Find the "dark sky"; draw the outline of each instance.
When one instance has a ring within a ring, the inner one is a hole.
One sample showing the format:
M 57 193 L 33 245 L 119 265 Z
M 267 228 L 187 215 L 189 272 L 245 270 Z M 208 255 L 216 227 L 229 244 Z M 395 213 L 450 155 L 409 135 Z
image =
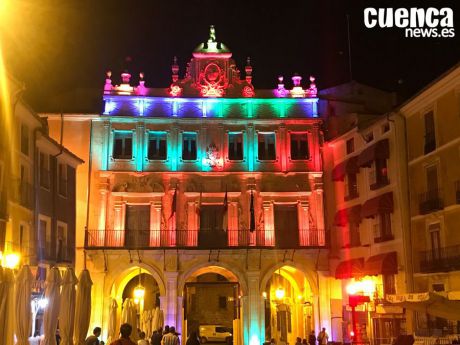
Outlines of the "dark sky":
M 306 78 L 310 74 L 316 75 L 319 89 L 349 81 L 346 14 L 350 15 L 351 48 L 353 79 L 383 89 L 397 91 L 403 99 L 409 96 L 460 60 L 460 6 L 456 1 L 416 2 L 398 1 L 328 0 L 280 1 L 275 6 L 266 1 L 227 1 L 193 0 L 181 1 L 133 0 L 129 1 L 103 0 L 12 0 L 14 11 L 7 26 L 3 25 L 5 53 L 9 68 L 17 78 L 25 82 L 27 87 L 25 97 L 38 111 L 47 110 L 47 105 L 56 95 L 83 88 L 103 88 L 105 70 L 112 69 L 116 81 L 128 55 L 132 60 L 130 71 L 134 74 L 144 70 L 147 86 L 166 87 L 170 84 L 172 56 L 177 55 L 182 74 L 195 46 L 207 39 L 210 24 L 215 25 L 217 38 L 231 48 L 238 66 L 242 71 L 247 55 L 252 57 L 253 70 L 255 88 L 275 88 L 278 74 L 290 78 L 295 71 Z M 439 39 L 405 38 L 403 29 L 366 29 L 363 23 L 363 8 L 368 7 L 428 7 L 429 5 L 454 8 L 456 37 Z

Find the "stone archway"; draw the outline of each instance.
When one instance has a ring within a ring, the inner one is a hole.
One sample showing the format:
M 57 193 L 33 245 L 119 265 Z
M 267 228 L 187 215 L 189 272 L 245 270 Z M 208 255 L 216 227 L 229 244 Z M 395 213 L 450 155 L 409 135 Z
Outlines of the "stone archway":
M 264 319 L 265 338 L 268 339 L 274 338 L 277 343 L 295 343 L 296 336 L 308 339 L 308 335 L 314 328 L 314 308 L 318 309 L 315 296 L 318 290 L 316 284 L 311 284 L 316 281 L 306 268 L 301 265 L 290 262 L 285 262 L 274 265 L 268 269 L 262 277 L 260 285 L 261 294 L 264 299 L 264 305 L 263 309 Z
M 192 323 L 193 319 L 185 314 L 191 310 L 185 308 L 190 306 L 190 290 L 195 292 L 204 287 L 200 284 L 215 284 L 219 286 L 220 291 L 219 302 L 224 297 L 228 302 L 228 310 L 224 308 L 227 314 L 226 319 L 229 323 L 227 326 L 217 315 L 213 320 L 213 322 L 232 329 L 233 344 L 237 345 L 242 344 L 243 335 L 242 332 L 243 326 L 241 314 L 241 297 L 247 293 L 247 287 L 246 278 L 244 274 L 235 269 L 235 267 L 222 262 L 215 263 L 204 262 L 195 265 L 182 274 L 178 282 L 178 293 L 181 295 L 184 307 L 182 310 L 182 328 L 184 335 L 190 330 L 198 329 L 198 324 Z M 213 309 L 212 303 L 217 302 L 216 290 L 209 292 L 210 303 L 209 310 Z M 220 276 L 219 281 L 212 281 L 211 275 Z M 205 283 L 201 280 L 208 276 Z M 227 302 L 223 303 L 227 306 Z

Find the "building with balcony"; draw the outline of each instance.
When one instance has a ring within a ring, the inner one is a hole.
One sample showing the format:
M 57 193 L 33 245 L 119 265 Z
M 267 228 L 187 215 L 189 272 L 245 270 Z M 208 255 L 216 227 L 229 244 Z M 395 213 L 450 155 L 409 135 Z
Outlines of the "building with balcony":
M 172 82 L 168 88 L 148 88 L 142 72 L 136 79 L 128 71 L 122 72 L 120 82 L 115 85 L 111 72 L 107 74 L 103 92 L 104 110 L 98 115 L 64 114 L 64 143 L 86 161 L 77 172 L 77 266 L 89 268 L 94 283 L 92 325 L 107 329 L 109 306 L 114 299 L 118 304 L 118 323 L 121 318 L 121 307 L 127 298 L 133 298 L 133 287 L 141 286 L 146 292 L 138 308 L 139 316 L 146 310 L 158 307 L 163 311 L 166 324 L 175 326 L 184 337 L 204 321 L 196 318 L 197 302 L 207 300 L 198 292 L 207 290 L 198 284 L 220 284 L 222 293 L 210 293 L 213 318 L 224 326 L 233 328 L 234 344 L 260 344 L 273 337 L 280 343 L 294 343 L 297 336 L 307 338 L 310 331 L 325 327 L 331 335 L 330 279 L 328 274 L 327 239 L 323 216 L 323 175 L 321 152 L 322 139 L 316 86 L 312 77 L 306 87 L 298 75 L 292 76 L 292 86 L 288 87 L 280 76 L 277 87 L 270 90 L 255 89 L 252 82 L 252 67 L 248 58 L 242 78 L 228 47 L 216 39 L 215 29 L 211 26 L 209 38 L 195 49 L 183 77 L 179 77 L 180 68 L 175 59 L 172 66 Z M 59 114 L 42 114 L 47 117 L 52 136 L 59 137 Z
M 330 232 L 330 257 L 331 273 L 339 284 L 338 290 L 339 300 L 342 310 L 340 314 L 334 316 L 342 326 L 343 342 L 350 342 L 354 322 L 356 326 L 355 331 L 358 341 L 372 339 L 374 344 L 386 344 L 399 335 L 413 332 L 410 313 L 405 313 L 403 308 L 391 306 L 384 300 L 387 294 L 411 292 L 406 287 L 411 280 L 411 261 L 408 253 L 409 233 L 406 162 L 404 122 L 403 118 L 397 115 L 369 116 L 360 117 L 358 113 L 354 127 L 326 143 L 324 149 L 325 192 L 327 201 L 325 218 Z M 361 294 L 370 297 L 370 302 L 358 305 L 354 321 L 352 317 L 350 295 Z
M 12 77 L 8 79 L 10 102 L 2 108 L 1 126 L 5 134 L 0 140 L 1 149 L 4 154 L 0 158 L 0 251 L 6 266 L 6 257 L 12 254 L 20 254 L 20 263 L 29 265 L 41 280 L 40 267 L 74 265 L 76 201 L 75 194 L 75 169 L 82 161 L 56 141 L 49 137 L 46 123 L 20 98 L 24 87 Z
M 460 222 L 460 201 L 459 197 L 460 159 L 460 65 L 456 66 L 430 84 L 401 106 L 399 110 L 406 120 L 408 157 L 412 254 L 414 265 L 414 292 L 437 292 L 449 295 L 460 290 L 459 255 L 460 238 L 458 230 Z M 417 313 L 417 329 L 429 334 L 456 333 L 460 331 L 457 320 L 449 320 L 422 313 Z

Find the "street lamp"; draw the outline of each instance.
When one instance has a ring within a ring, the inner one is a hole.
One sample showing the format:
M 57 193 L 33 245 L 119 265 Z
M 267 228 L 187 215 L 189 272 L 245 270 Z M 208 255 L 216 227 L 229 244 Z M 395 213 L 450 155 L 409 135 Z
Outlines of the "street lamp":
M 285 291 L 281 286 L 277 288 L 275 292 L 275 295 L 278 300 L 282 300 L 284 298 L 285 294 Z
M 8 268 L 12 269 L 16 269 L 19 265 L 21 257 L 22 256 L 18 253 L 10 253 L 1 255 L 0 254 L 0 258 L 2 266 Z
M 134 302 L 135 304 L 139 304 L 144 298 L 145 292 L 145 288 L 141 285 L 139 284 L 134 290 L 133 294 L 134 296 Z

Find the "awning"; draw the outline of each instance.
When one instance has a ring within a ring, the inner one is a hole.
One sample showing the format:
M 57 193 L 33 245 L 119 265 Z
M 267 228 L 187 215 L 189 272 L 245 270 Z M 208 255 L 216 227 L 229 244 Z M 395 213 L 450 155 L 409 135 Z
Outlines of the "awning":
M 390 275 L 398 273 L 397 266 L 397 253 L 395 252 L 386 253 L 377 255 L 369 257 L 366 261 L 364 265 L 363 271 L 363 275 Z
M 393 192 L 388 192 L 372 199 L 366 201 L 363 205 L 361 209 L 361 218 L 369 218 L 381 213 L 392 213 L 394 205 L 393 204 Z
M 428 293 L 429 298 L 421 301 L 406 301 L 399 303 L 393 303 L 394 299 L 387 298 L 387 300 L 392 303 L 396 306 L 400 306 L 408 309 L 422 313 L 426 313 L 431 315 L 437 317 L 443 318 L 449 320 L 455 320 L 460 321 L 460 301 L 454 300 L 449 300 L 442 296 L 435 293 Z
M 389 143 L 388 139 L 383 139 L 371 146 L 361 152 L 358 157 L 357 164 L 360 167 L 369 167 L 374 160 L 381 159 L 389 159 Z
M 357 165 L 358 157 L 359 156 L 354 156 L 334 167 L 332 171 L 332 180 L 335 181 L 343 181 L 346 174 L 357 174 L 359 171 L 359 166 Z
M 335 226 L 345 226 L 350 223 L 357 224 L 361 223 L 361 206 L 360 204 L 349 208 L 337 211 L 335 216 L 334 223 Z
M 352 259 L 340 262 L 336 269 L 335 274 L 335 278 L 338 279 L 347 279 L 355 277 L 362 276 L 362 272 L 364 264 L 364 258 L 360 258 Z

